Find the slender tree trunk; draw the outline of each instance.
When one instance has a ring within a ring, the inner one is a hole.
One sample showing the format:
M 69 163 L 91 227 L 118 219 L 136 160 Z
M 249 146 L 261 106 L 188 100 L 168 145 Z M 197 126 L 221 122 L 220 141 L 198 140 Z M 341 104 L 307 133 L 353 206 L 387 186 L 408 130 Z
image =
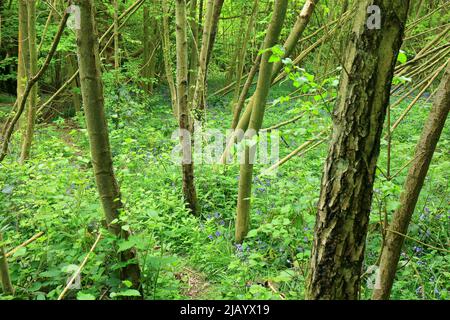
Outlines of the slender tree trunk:
M 81 105 L 80 96 L 78 92 L 79 88 L 79 86 L 78 77 L 74 77 L 76 78 L 71 82 L 72 92 L 72 99 L 75 111 L 77 113 L 81 111 Z M 73 55 L 69 55 L 68 58 L 68 74 L 69 76 L 74 74 L 78 68 L 77 62 Z
M 213 0 L 215 1 L 214 6 L 214 10 L 212 19 L 212 23 L 210 36 L 208 50 L 207 58 L 207 62 L 206 65 L 208 66 L 212 56 L 212 52 L 216 38 L 219 24 L 220 16 L 223 7 L 224 1 L 225 0 Z
M 32 142 L 36 115 L 36 111 L 38 87 L 36 83 L 31 90 L 26 111 L 26 124 L 23 133 L 21 154 L 20 159 L 20 163 L 24 163 L 30 156 Z M 28 39 L 29 63 L 28 79 L 29 79 L 36 75 L 38 70 L 37 65 L 36 31 L 36 0 L 27 0 Z
M 0 278 L 2 285 L 3 292 L 7 295 L 12 295 L 14 294 L 14 290 L 13 286 L 11 282 L 8 265 L 6 256 L 3 244 L 2 245 L 3 240 L 2 233 L 0 233 Z
M 235 237 L 236 243 L 242 243 L 248 232 L 249 226 L 249 217 L 253 167 L 253 163 L 255 152 L 254 146 L 251 148 L 247 145 L 244 152 L 244 163 L 240 165 L 240 173 L 236 220 L 235 233 Z M 262 56 L 256 91 L 252 99 L 254 104 L 249 123 L 249 129 L 246 133 L 246 138 L 251 139 L 253 135 L 258 133 L 262 125 L 268 93 L 270 88 L 273 64 L 269 62 L 272 52 L 268 49 Z M 288 0 L 276 0 L 274 4 L 274 10 L 271 21 L 268 28 L 264 42 L 264 49 L 272 48 L 277 43 L 285 17 L 288 3 Z
M 315 230 L 315 234 L 311 258 L 311 268 L 307 282 L 306 299 L 357 299 L 360 288 L 360 281 L 375 175 L 375 170 L 380 148 L 380 139 L 384 120 L 389 101 L 390 89 L 397 57 L 400 48 L 410 0 L 360 0 L 353 28 L 353 35 L 347 47 L 347 55 L 344 62 L 337 102 L 335 106 L 333 132 L 330 147 L 323 174 Z M 378 5 L 382 13 L 382 24 L 380 29 L 370 29 L 366 27 L 368 5 Z
M 143 62 L 142 75 L 145 80 L 143 87 L 145 92 L 151 93 L 152 89 L 152 85 L 150 77 L 150 59 L 151 55 L 150 44 L 150 35 L 149 26 L 150 22 L 149 17 L 149 9 L 148 5 L 144 5 L 143 12 L 143 53 L 142 58 L 143 56 Z
M 205 107 L 204 95 L 206 91 L 205 85 L 206 85 L 207 55 L 208 54 L 210 35 L 212 26 L 212 22 L 214 7 L 214 0 L 208 0 L 204 26 L 202 38 L 202 44 L 200 52 L 199 61 L 198 78 L 197 76 L 195 88 L 190 108 L 194 113 L 195 118 L 200 121 L 204 118 L 202 114 Z
M 234 43 L 234 48 L 233 53 L 230 57 L 228 69 L 228 70 L 225 76 L 225 84 L 228 85 L 233 81 L 233 79 L 236 75 L 237 68 L 237 64 L 244 42 L 244 36 L 241 31 L 244 27 L 246 19 L 246 14 L 242 14 L 239 25 L 237 34 L 236 34 L 232 37 L 236 39 Z M 240 79 L 235 79 L 238 80 Z
M 155 72 L 156 60 L 156 52 L 158 44 L 158 36 L 156 20 L 154 16 L 155 10 L 152 11 L 152 17 L 150 17 L 150 9 L 148 5 L 145 5 L 143 12 L 143 48 L 144 46 L 143 55 L 143 63 L 142 74 L 145 80 L 144 86 L 144 91 L 150 94 L 153 92 Z M 152 7 L 155 8 L 156 2 L 152 0 Z
M 163 42 L 162 40 L 163 46 L 163 56 L 165 72 L 171 98 L 172 109 L 174 116 L 178 118 L 178 114 L 177 93 L 175 86 L 175 84 L 170 56 L 170 41 L 169 30 L 168 15 L 169 13 L 167 5 L 167 0 L 161 0 L 162 12 L 163 12 L 162 27 L 163 32 L 162 34 Z
M 417 145 L 414 157 L 404 184 L 403 191 L 400 198 L 400 205 L 398 210 L 394 214 L 391 222 L 386 233 L 384 245 L 382 251 L 375 289 L 372 296 L 373 300 L 389 299 L 396 272 L 399 259 L 404 240 L 403 234 L 407 234 L 409 224 L 413 214 L 426 176 L 435 150 L 450 110 L 450 59 L 436 95 L 435 100 L 425 125 L 420 139 Z
M 76 4 L 80 7 L 80 23 L 81 29 L 77 31 L 77 44 L 82 96 L 90 145 L 93 167 L 99 194 L 109 231 L 118 237 L 127 239 L 130 233 L 122 229 L 121 223 L 117 221 L 123 208 L 119 186 L 114 173 L 106 119 L 104 105 L 103 87 L 101 77 L 97 32 L 94 17 L 94 6 L 92 0 L 76 0 Z M 120 261 L 129 263 L 121 269 L 121 278 L 130 280 L 135 288 L 140 288 L 140 271 L 135 250 L 134 248 L 120 252 Z
M 286 41 L 283 46 L 285 49 L 284 57 L 289 57 L 293 52 L 309 22 L 315 7 L 315 4 L 320 0 L 307 0 L 294 25 Z M 255 75 L 258 69 L 260 56 L 258 56 L 250 72 L 233 112 L 232 129 L 238 128 L 239 118 L 241 113 L 249 90 L 252 84 Z M 272 73 L 272 85 L 284 65 L 280 61 L 275 63 L 273 72 Z M 243 130 L 247 130 L 244 126 Z M 248 107 L 251 107 L 250 103 Z
M 235 107 L 234 107 L 232 124 L 231 127 L 232 129 L 236 129 L 240 126 L 238 126 L 240 116 L 245 103 L 245 101 L 252 85 L 254 77 L 259 69 L 261 59 L 261 55 L 258 55 L 255 60 L 253 65 L 249 73 L 245 83 L 239 97 L 239 99 Z M 247 107 L 251 109 L 251 103 Z M 245 128 L 241 128 L 246 131 L 246 126 Z
M 189 21 L 191 32 L 191 37 L 187 38 L 191 39 L 190 44 L 190 49 L 189 72 L 189 77 L 188 82 L 189 86 L 188 101 L 192 101 L 194 93 L 198 70 L 199 49 L 198 45 L 198 41 L 199 25 L 197 19 L 197 0 L 191 0 L 190 5 L 190 23 Z
M 182 164 L 183 188 L 184 199 L 188 207 L 194 215 L 198 213 L 197 196 L 194 181 L 194 170 L 192 153 L 191 138 L 193 131 L 190 125 L 190 120 L 188 102 L 188 56 L 186 10 L 186 0 L 176 0 L 176 30 L 177 64 L 177 97 L 178 111 L 179 127 L 181 132 L 180 136 L 181 144 L 183 148 L 183 160 Z
M 242 42 L 242 46 L 241 46 L 237 65 L 236 70 L 236 84 L 235 91 L 233 97 L 232 103 L 233 107 L 233 112 L 235 108 L 234 105 L 238 101 L 241 84 L 241 80 L 243 72 L 245 59 L 246 59 L 247 47 L 255 21 L 256 16 L 259 2 L 259 0 L 255 0 L 252 9 L 251 15 L 249 19 L 248 24 L 245 35 Z
M 19 18 L 18 29 L 19 27 L 18 42 L 18 58 L 17 81 L 17 96 L 19 104 L 23 96 L 27 80 L 29 67 L 29 52 L 28 29 L 28 18 L 26 1 L 22 0 L 18 1 Z M 22 120 L 19 126 L 20 127 L 25 124 Z
M 290 57 L 292 54 L 312 16 L 315 6 L 319 0 L 307 0 L 298 16 L 296 21 L 288 37 L 283 46 L 285 50 L 284 57 L 282 58 Z M 282 61 L 279 61 L 274 64 L 273 77 L 275 78 L 283 67 Z
M 114 68 L 116 72 L 116 79 L 118 83 L 118 74 L 119 76 L 118 70 L 120 66 L 120 62 L 119 41 L 119 29 L 118 10 L 119 12 L 118 0 L 113 0 L 114 12 L 114 17 L 113 15 L 114 21 Z

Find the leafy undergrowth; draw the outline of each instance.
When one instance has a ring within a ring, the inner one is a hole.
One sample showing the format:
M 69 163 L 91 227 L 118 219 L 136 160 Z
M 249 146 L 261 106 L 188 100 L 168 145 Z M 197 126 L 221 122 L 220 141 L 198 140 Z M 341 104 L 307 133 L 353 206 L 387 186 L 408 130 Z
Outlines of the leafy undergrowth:
M 126 209 L 121 218 L 134 235 L 127 241 L 117 242 L 102 229 L 102 212 L 98 199 L 91 167 L 86 129 L 81 116 L 69 121 L 57 118 L 51 125 L 41 124 L 37 127 L 32 159 L 24 166 L 17 163 L 19 140 L 16 134 L 11 147 L 12 153 L 0 166 L 0 217 L 5 231 L 5 247 L 12 249 L 41 230 L 44 235 L 10 257 L 9 264 L 17 299 L 56 299 L 95 241 L 98 231 L 102 230 L 103 236 L 82 271 L 78 284 L 66 295 L 66 299 L 115 299 L 137 293 L 117 278 L 118 263 L 114 253 L 133 246 L 137 248 L 142 269 L 144 299 L 303 299 L 315 218 L 315 205 L 319 196 L 322 169 L 327 150 L 326 142 L 300 157 L 295 157 L 282 165 L 274 175 L 260 175 L 267 165 L 256 165 L 253 191 L 251 229 L 248 239 L 241 245 L 234 244 L 234 220 L 238 181 L 238 165 L 199 165 L 195 168 L 201 215 L 195 218 L 185 210 L 182 199 L 180 167 L 171 162 L 171 153 L 178 140 L 170 138 L 177 124 L 170 112 L 169 100 L 166 91 L 147 99 L 136 93 L 123 92 L 120 99 L 109 92 L 107 96 L 107 109 L 110 122 L 110 137 L 115 167 Z M 450 259 L 446 252 L 438 249 L 447 247 L 449 239 L 448 175 L 450 162 L 445 146 L 449 145 L 450 134 L 448 126 L 443 133 L 420 198 L 408 236 L 420 241 L 406 240 L 393 292 L 393 299 L 447 299 L 450 274 L 447 269 Z M 271 126 L 305 111 L 305 116 L 281 130 L 280 157 L 282 157 L 329 126 L 331 122 L 328 111 L 330 105 L 314 104 L 285 99 L 267 109 L 265 127 Z M 374 277 L 371 266 L 377 263 L 381 242 L 380 222 L 396 208 L 407 168 L 389 182 L 378 173 L 364 268 L 363 299 L 369 299 Z M 430 104 L 421 103 L 415 107 L 394 134 L 392 166 L 394 173 L 410 160 Z M 226 129 L 231 121 L 228 101 L 215 97 L 208 107 L 207 127 Z M 383 141 L 379 167 L 386 171 L 386 145 Z M 397 118 L 406 105 L 402 105 L 393 110 L 393 118 Z M 273 97 L 283 96 L 283 87 L 276 87 Z M 9 298 L 0 294 L 1 299 Z

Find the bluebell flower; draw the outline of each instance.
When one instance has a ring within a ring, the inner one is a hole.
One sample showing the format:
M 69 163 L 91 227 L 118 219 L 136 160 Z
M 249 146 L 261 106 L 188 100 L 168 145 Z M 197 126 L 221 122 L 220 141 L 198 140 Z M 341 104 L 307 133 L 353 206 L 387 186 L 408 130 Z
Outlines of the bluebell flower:
M 308 236 L 307 238 L 306 236 L 303 238 L 304 242 L 309 242 Z
M 219 216 L 221 216 L 219 212 L 215 212 L 214 215 L 214 217 L 217 219 L 221 217 Z
M 235 247 L 236 245 L 236 249 L 238 252 L 242 252 L 243 250 L 243 248 L 241 244 L 236 244 Z
M 214 239 L 212 235 L 208 235 L 208 237 L 211 241 L 212 240 Z
M 220 220 L 218 224 L 222 226 L 224 226 L 225 225 L 225 221 L 224 220 Z
M 424 210 L 425 213 L 428 214 L 430 213 L 430 211 L 428 207 L 425 207 Z
M 215 233 L 216 237 L 220 237 L 221 236 L 221 232 L 220 231 L 216 231 Z
M 423 248 L 418 246 L 414 246 L 413 249 L 416 253 L 420 253 L 423 252 Z
M 12 185 L 4 185 L 6 186 L 2 189 L 2 193 L 7 194 L 11 194 L 14 188 Z

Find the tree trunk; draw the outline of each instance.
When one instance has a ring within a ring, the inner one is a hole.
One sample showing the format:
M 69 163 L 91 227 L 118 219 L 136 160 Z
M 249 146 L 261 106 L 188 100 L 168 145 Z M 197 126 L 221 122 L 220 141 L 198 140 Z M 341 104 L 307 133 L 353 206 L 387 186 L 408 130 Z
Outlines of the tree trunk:
M 245 35 L 242 42 L 242 46 L 241 46 L 237 65 L 236 70 L 236 84 L 235 91 L 233 97 L 232 103 L 233 107 L 233 113 L 235 108 L 234 104 L 238 101 L 241 84 L 241 80 L 243 72 L 244 64 L 246 58 L 247 48 L 247 44 L 249 41 L 255 20 L 258 8 L 259 0 L 255 0 L 252 9 L 251 15 L 249 19 Z
M 234 48 L 233 53 L 230 57 L 228 69 L 228 70 L 225 76 L 225 84 L 228 85 L 231 83 L 236 75 L 237 67 L 237 63 L 244 43 L 244 36 L 241 31 L 244 27 L 246 19 L 246 14 L 242 14 L 239 25 L 237 33 L 231 38 L 235 38 L 236 40 L 234 44 Z M 240 79 L 236 79 L 237 81 Z
M 389 98 L 392 79 L 398 53 L 400 48 L 410 0 L 365 0 L 360 2 L 356 15 L 351 38 L 349 43 L 341 77 L 337 101 L 333 115 L 333 134 L 323 174 L 315 230 L 315 234 L 311 258 L 311 269 L 308 277 L 306 299 L 358 299 L 361 273 L 375 177 L 375 170 L 380 148 L 380 139 Z M 380 7 L 382 14 L 382 24 L 380 29 L 370 29 L 366 26 L 368 6 L 373 4 Z
M 113 15 L 114 21 L 114 67 L 116 74 L 116 80 L 118 84 L 118 80 L 119 72 L 118 70 L 120 66 L 120 62 L 119 41 L 119 28 L 118 11 L 119 9 L 118 4 L 118 0 L 113 0 L 114 12 L 114 17 Z
M 143 63 L 142 74 L 145 80 L 143 87 L 145 92 L 149 94 L 153 92 L 155 72 L 156 58 L 156 50 L 158 45 L 157 32 L 157 26 L 155 16 L 154 18 L 155 11 L 152 12 L 152 16 L 150 16 L 150 10 L 148 5 L 145 5 L 143 12 L 143 48 L 144 46 L 143 55 Z M 156 5 L 155 1 L 152 1 L 152 7 L 154 8 Z
M 284 57 L 289 57 L 293 52 L 309 22 L 315 7 L 315 4 L 320 0 L 307 0 L 295 23 L 293 28 L 283 46 L 285 49 Z M 250 72 L 233 112 L 232 129 L 238 128 L 239 118 L 243 108 L 247 94 L 250 89 L 254 77 L 258 69 L 260 56 L 258 56 Z M 283 63 L 280 61 L 275 63 L 272 74 L 272 85 L 279 72 L 283 69 Z M 246 131 L 246 127 L 242 129 Z M 247 106 L 251 108 L 251 105 Z
M 298 16 L 296 21 L 288 37 L 283 46 L 285 50 L 284 57 L 282 58 L 290 57 L 294 50 L 305 29 L 309 22 L 315 7 L 315 6 L 319 0 L 307 0 Z M 273 73 L 273 78 L 277 77 L 278 74 L 283 67 L 282 61 L 275 62 Z
M 199 25 L 197 19 L 197 0 L 191 0 L 190 5 L 190 23 L 189 21 L 191 32 L 191 37 L 187 38 L 191 39 L 190 44 L 189 74 L 188 85 L 189 83 L 188 101 L 192 101 L 195 89 L 195 85 L 197 77 L 198 69 L 199 49 L 198 45 L 198 41 Z
M 162 26 L 163 33 L 162 34 L 163 42 L 162 40 L 163 46 L 163 56 L 165 72 L 170 94 L 171 99 L 172 109 L 174 116 L 178 118 L 178 113 L 177 94 L 175 86 L 175 82 L 173 76 L 172 66 L 170 56 L 170 39 L 169 32 L 168 13 L 169 15 L 167 4 L 167 0 L 161 0 L 161 4 L 163 13 Z
M 398 210 L 394 214 L 386 234 L 384 245 L 382 251 L 376 285 L 372 297 L 373 300 L 389 299 L 396 272 L 397 266 L 404 240 L 403 234 L 407 234 L 409 224 L 415 209 L 416 204 L 426 176 L 435 150 L 450 110 L 450 59 L 436 95 L 435 100 L 416 148 L 415 154 L 406 179 L 400 199 L 400 205 Z
M 19 104 L 23 96 L 27 80 L 29 67 L 29 52 L 28 29 L 28 18 L 26 1 L 22 0 L 19 0 L 18 3 L 19 18 L 18 27 L 19 30 L 18 35 L 18 57 L 17 80 L 17 96 Z M 19 127 L 25 124 L 21 121 Z
M 239 187 L 235 228 L 235 237 L 236 243 L 242 243 L 248 232 L 249 226 L 249 221 L 250 203 L 252 182 L 253 162 L 255 151 L 254 147 L 245 146 L 244 157 L 244 163 L 240 165 L 240 172 Z M 271 50 L 267 50 L 262 55 L 256 91 L 252 98 L 254 107 L 251 114 L 249 125 L 249 129 L 246 133 L 246 139 L 251 139 L 253 135 L 258 133 L 262 125 L 268 93 L 270 88 L 273 64 L 268 61 L 272 54 Z M 264 42 L 264 49 L 270 49 L 277 43 L 285 17 L 288 3 L 288 0 L 276 0 L 274 4 L 274 10 L 272 18 L 268 28 Z
M 209 42 L 207 58 L 207 62 L 206 65 L 208 66 L 212 56 L 212 52 L 217 34 L 220 17 L 220 16 L 224 2 L 224 0 L 215 0 L 214 6 L 214 10 L 212 20 L 212 24 Z
M 75 112 L 77 113 L 81 111 L 81 105 L 80 96 L 78 92 L 79 86 L 78 77 L 75 77 L 75 78 L 71 83 L 72 92 L 71 93 Z M 69 77 L 75 73 L 78 70 L 78 66 L 74 56 L 70 55 L 68 57 L 68 73 Z
M 2 233 L 0 233 L 0 278 L 2 285 L 3 292 L 7 295 L 13 295 L 14 293 L 14 289 L 11 282 L 8 265 L 6 256 L 3 244 L 2 245 L 3 240 Z
M 21 154 L 19 162 L 24 163 L 30 156 L 32 142 L 36 115 L 36 111 L 38 88 L 37 83 L 31 90 L 26 111 L 26 124 L 23 133 Z M 37 58 L 36 35 L 36 0 L 28 0 L 27 3 L 28 39 L 29 61 L 28 79 L 30 79 L 37 74 L 38 69 L 37 66 Z
M 204 95 L 206 91 L 206 82 L 207 56 L 209 47 L 209 43 L 212 25 L 212 21 L 214 8 L 214 0 L 208 0 L 204 26 L 202 38 L 202 43 L 200 52 L 199 61 L 198 75 L 196 79 L 196 83 L 194 93 L 192 99 L 190 108 L 194 114 L 197 120 L 201 121 L 203 118 L 202 114 L 205 107 Z
M 101 80 L 101 76 L 97 32 L 94 17 L 94 6 L 92 0 L 79 0 L 75 2 L 80 8 L 80 23 L 81 29 L 77 31 L 77 44 L 82 96 L 90 145 L 91 154 L 96 183 L 109 231 L 118 237 L 127 239 L 130 233 L 122 229 L 121 223 L 117 221 L 123 208 L 119 186 L 114 173 L 107 125 L 104 107 L 103 85 Z M 135 250 L 134 248 L 120 252 L 120 261 L 129 263 L 121 269 L 121 278 L 130 280 L 135 288 L 140 288 L 140 271 Z
M 189 114 L 188 101 L 188 56 L 187 35 L 186 31 L 187 27 L 186 16 L 186 0 L 176 0 L 176 34 L 177 68 L 177 97 L 178 111 L 179 127 L 182 132 L 180 134 L 180 139 L 183 150 L 182 175 L 183 175 L 183 189 L 184 199 L 188 207 L 193 214 L 198 214 L 196 189 L 194 183 L 194 172 L 191 141 L 191 136 L 193 131 L 190 124 L 191 122 Z

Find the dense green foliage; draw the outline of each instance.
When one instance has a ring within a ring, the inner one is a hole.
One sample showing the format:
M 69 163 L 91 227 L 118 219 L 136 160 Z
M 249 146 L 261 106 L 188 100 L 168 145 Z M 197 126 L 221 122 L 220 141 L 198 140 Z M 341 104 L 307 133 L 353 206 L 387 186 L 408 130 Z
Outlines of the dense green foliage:
M 171 153 L 178 140 L 170 138 L 178 123 L 171 112 L 170 97 L 161 66 L 153 80 L 157 84 L 151 96 L 141 89 L 140 60 L 130 55 L 142 46 L 136 27 L 142 24 L 141 15 L 131 17 L 121 34 L 123 61 L 119 71 L 112 70 L 111 53 L 104 57 L 103 80 L 112 154 L 125 208 L 120 218 L 133 235 L 127 240 L 115 240 L 102 225 L 103 214 L 93 176 L 88 137 L 83 114 L 75 114 L 68 93 L 53 104 L 36 125 L 31 158 L 24 164 L 19 164 L 21 134 L 13 135 L 8 157 L 0 164 L 0 228 L 4 236 L 3 246 L 9 251 L 42 230 L 44 236 L 17 251 L 8 259 L 11 278 L 16 290 L 14 297 L 0 293 L 0 299 L 56 299 L 73 273 L 83 260 L 100 232 L 103 236 L 81 273 L 80 285 L 67 294 L 66 299 L 111 299 L 139 295 L 126 281 L 120 281 L 116 272 L 121 266 L 114 253 L 136 246 L 142 271 L 144 299 L 303 299 L 324 161 L 328 151 L 328 142 L 323 143 L 301 156 L 296 156 L 281 166 L 274 175 L 261 174 L 268 165 L 256 165 L 253 186 L 251 228 L 248 237 L 242 245 L 234 243 L 234 224 L 239 173 L 238 165 L 203 164 L 195 167 L 195 179 L 201 211 L 199 218 L 192 215 L 185 208 L 182 196 L 182 178 L 179 165 L 172 163 Z M 450 129 L 447 125 L 441 136 L 406 239 L 392 295 L 393 299 L 447 299 L 450 280 L 448 246 L 450 239 L 449 177 L 450 161 L 448 152 Z M 331 42 L 331 46 L 322 46 L 305 60 L 301 69 L 290 67 L 291 60 L 284 60 L 289 72 L 288 79 L 272 87 L 264 121 L 266 128 L 304 113 L 301 118 L 281 129 L 280 159 L 300 145 L 330 127 L 332 110 L 338 87 L 340 58 L 333 50 L 345 50 L 345 27 Z M 432 102 L 429 98 L 434 85 L 422 97 L 393 134 L 391 167 L 395 177 L 389 181 L 385 177 L 387 142 L 383 139 L 376 180 L 368 237 L 361 298 L 369 300 L 375 277 L 372 266 L 377 264 L 382 244 L 383 221 L 395 211 L 407 172 L 406 164 L 410 161 Z M 214 57 L 208 72 L 208 92 L 212 93 L 226 85 L 226 72 L 234 63 L 228 53 L 236 43 L 225 38 L 237 37 L 240 31 L 238 19 L 223 19 L 213 53 Z M 41 104 L 67 79 L 52 79 L 68 56 L 76 51 L 75 34 L 67 30 L 49 71 L 39 83 Z M 232 120 L 231 95 L 209 95 L 204 127 L 226 131 Z M 0 124 L 4 123 L 15 99 L 8 87 L 15 74 L 16 57 L 2 55 L 0 82 Z M 250 69 L 268 22 L 271 1 L 262 1 L 260 18 L 247 57 L 246 68 Z M 2 51 L 13 52 L 17 31 L 17 18 L 11 18 L 2 26 Z M 408 62 L 434 34 L 407 43 L 399 59 L 399 65 Z M 306 34 L 312 34 L 327 16 L 333 1 L 324 1 Z M 419 23 L 413 31 L 417 34 L 448 21 L 448 14 Z M 108 14 L 114 8 L 101 2 L 98 19 L 99 29 L 104 31 L 111 22 Z M 295 1 L 288 13 L 282 36 L 286 37 L 303 1 Z M 57 28 L 55 22 L 49 26 L 40 57 L 41 64 Z M 222 12 L 223 17 L 231 17 L 251 7 L 226 4 Z M 392 119 L 396 120 L 417 94 L 417 90 L 392 111 Z M 47 14 L 41 14 L 37 22 L 38 40 L 42 34 Z M 39 1 L 38 11 L 48 12 L 44 1 Z M 16 11 L 15 3 L 10 9 L 3 8 L 4 15 Z M 395 83 L 408 83 L 408 78 L 395 78 Z M 395 102 L 401 95 L 394 93 L 390 102 Z M 276 47 L 273 59 L 278 61 Z

